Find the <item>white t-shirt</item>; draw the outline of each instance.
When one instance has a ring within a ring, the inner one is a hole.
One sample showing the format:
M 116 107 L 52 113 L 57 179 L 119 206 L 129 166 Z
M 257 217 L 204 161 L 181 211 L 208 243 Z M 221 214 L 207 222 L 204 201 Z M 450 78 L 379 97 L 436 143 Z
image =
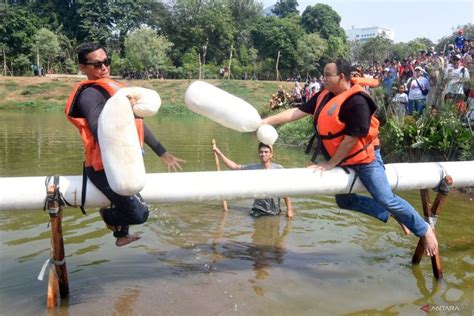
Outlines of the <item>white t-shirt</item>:
M 430 89 L 429 81 L 424 77 L 420 76 L 419 78 L 410 78 L 407 83 L 408 83 L 409 94 L 408 95 L 408 99 L 413 100 L 425 99 L 428 96 L 424 96 L 421 91 L 420 86 L 424 89 Z
M 468 69 L 464 67 L 460 67 L 456 69 L 455 68 L 451 68 L 447 69 L 446 73 L 446 77 L 450 79 L 447 86 L 447 93 L 458 94 L 462 94 L 464 93 L 463 88 L 463 82 L 469 80 L 470 77 Z M 463 79 L 463 81 L 460 80 Z
M 398 93 L 393 97 L 392 102 L 395 102 L 399 104 L 407 104 L 408 102 L 408 95 L 405 93 Z

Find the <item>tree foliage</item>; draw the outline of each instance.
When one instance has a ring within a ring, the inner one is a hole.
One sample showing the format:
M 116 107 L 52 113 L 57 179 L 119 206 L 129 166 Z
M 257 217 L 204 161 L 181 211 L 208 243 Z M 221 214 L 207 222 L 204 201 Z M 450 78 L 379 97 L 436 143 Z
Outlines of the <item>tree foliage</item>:
M 297 45 L 298 57 L 298 67 L 301 73 L 305 74 L 316 75 L 320 70 L 320 64 L 319 62 L 322 58 L 328 47 L 327 42 L 323 39 L 316 33 L 312 33 L 303 35 L 298 41 Z
M 55 58 L 59 55 L 61 50 L 60 45 L 59 39 L 57 35 L 51 31 L 45 28 L 40 28 L 34 36 L 34 44 L 32 54 L 38 54 L 40 58 L 40 65 L 46 65 L 46 68 L 49 72 L 50 66 Z
M 393 45 L 393 41 L 387 38 L 380 36 L 376 36 L 378 37 L 368 39 L 362 46 L 360 51 L 360 55 L 355 58 L 361 62 L 371 63 L 374 61 L 380 61 L 390 57 L 391 49 Z
M 299 17 L 291 16 L 287 18 L 279 19 L 273 16 L 269 17 L 260 18 L 255 24 L 251 32 L 255 47 L 259 52 L 261 58 L 277 60 L 278 52 L 280 52 L 280 61 L 281 71 L 290 74 L 297 65 L 297 44 L 299 39 L 304 33 L 304 32 L 299 23 Z
M 159 38 L 165 38 L 172 46 L 166 46 L 166 56 L 172 60 L 165 63 L 169 74 L 178 77 L 195 76 L 201 62 L 207 77 L 218 76 L 219 69 L 228 66 L 232 49 L 232 75 L 241 78 L 275 78 L 276 59 L 280 51 L 279 70 L 282 78 L 299 73 L 317 73 L 327 61 L 340 57 L 350 57 L 355 63 L 393 57 L 401 59 L 419 50 L 434 46 L 430 40 L 421 38 L 405 43 L 394 44 L 381 38 L 351 44 L 350 54 L 344 30 L 340 27 L 341 17 L 329 5 L 319 3 L 308 6 L 299 16 L 297 0 L 277 0 L 273 12 L 276 16 L 264 17 L 261 1 L 257 0 L 5 0 L 0 5 L 0 47 L 5 49 L 7 65 L 18 76 L 29 71 L 31 63 L 35 63 L 37 46 L 42 52 L 39 57 L 54 70 L 75 73 L 77 69 L 75 47 L 87 40 L 104 44 L 114 58 L 114 69 L 123 69 L 137 66 L 140 70 L 157 65 L 147 66 L 137 60 L 135 55 L 128 57 L 125 40 L 137 35 L 135 31 L 145 29 L 151 31 Z M 474 38 L 474 25 L 469 24 L 456 28 L 451 35 L 442 39 L 436 48 L 439 52 L 449 42 L 453 42 L 457 29 L 463 28 L 467 38 Z M 40 42 L 51 43 L 50 47 L 38 47 Z M 43 31 L 48 29 L 56 38 Z M 40 28 L 43 39 L 38 39 Z
M 169 51 L 173 45 L 165 36 L 159 36 L 152 30 L 148 28 L 141 28 L 132 32 L 125 40 L 125 47 L 127 58 L 136 70 L 143 71 L 147 74 L 152 71 L 160 71 L 166 66 L 170 64 L 170 60 L 168 56 Z
M 341 18 L 337 12 L 332 9 L 329 5 L 319 3 L 313 6 L 308 6 L 304 11 L 301 18 L 301 22 L 302 26 L 307 33 L 312 33 L 316 32 L 320 34 L 322 38 L 326 39 L 326 40 L 333 36 L 342 38 L 345 42 L 345 32 L 340 25 Z
M 295 14 L 299 15 L 298 7 L 298 3 L 297 0 L 280 0 L 274 5 L 276 6 L 272 9 L 272 13 L 276 15 L 276 16 L 280 18 L 284 18 L 289 16 Z

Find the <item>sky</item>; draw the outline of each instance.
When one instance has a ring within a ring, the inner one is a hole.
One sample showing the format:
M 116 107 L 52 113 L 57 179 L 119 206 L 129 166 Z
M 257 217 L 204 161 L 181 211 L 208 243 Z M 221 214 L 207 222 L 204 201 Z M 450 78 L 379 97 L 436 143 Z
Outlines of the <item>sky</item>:
M 353 26 L 356 28 L 377 26 L 391 29 L 395 32 L 394 39 L 395 42 L 407 42 L 416 38 L 425 37 L 431 40 L 436 44 L 443 36 L 450 35 L 457 26 L 472 23 L 474 24 L 474 0 L 360 0 L 322 0 L 318 1 L 298 0 L 300 14 L 302 13 L 308 5 L 314 5 L 317 3 L 329 4 L 342 18 L 341 27 L 345 29 L 349 29 Z M 265 8 L 276 3 L 276 0 L 261 0 Z

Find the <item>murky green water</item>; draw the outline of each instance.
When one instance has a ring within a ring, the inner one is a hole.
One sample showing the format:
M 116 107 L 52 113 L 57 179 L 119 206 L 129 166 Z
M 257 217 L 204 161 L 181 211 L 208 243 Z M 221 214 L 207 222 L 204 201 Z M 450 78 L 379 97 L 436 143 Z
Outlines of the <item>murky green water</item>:
M 70 315 L 276 315 L 390 314 L 423 315 L 422 306 L 428 304 L 441 315 L 453 310 L 462 315 L 472 315 L 474 308 L 474 234 L 473 201 L 464 196 L 451 193 L 442 211 L 437 227 L 445 281 L 439 283 L 433 280 L 430 261 L 425 257 L 420 265 L 412 268 L 410 261 L 418 238 L 403 236 L 396 223 L 383 224 L 361 214 L 338 209 L 332 197 L 312 196 L 294 198 L 295 218 L 288 222 L 284 216 L 254 219 L 247 215 L 251 200 L 229 201 L 230 211 L 224 215 L 220 203 L 154 205 L 152 214 L 146 224 L 131 228 L 135 232 L 142 232 L 143 239 L 127 247 L 118 248 L 113 245 L 114 240 L 94 209 L 84 216 L 76 209 L 66 209 L 63 228 L 69 276 L 70 298 L 61 302 L 60 313 Z M 27 114 L 2 112 L 0 116 L 0 176 L 34 176 L 58 174 L 69 175 L 81 173 L 82 151 L 77 133 L 60 113 L 43 113 Z M 39 211 L 0 212 L 0 315 L 44 315 L 47 283 L 36 279 L 43 263 L 49 256 L 49 243 L 48 215 Z M 160 117 L 146 121 L 170 152 L 187 160 L 186 171 L 215 170 L 214 159 L 210 150 L 210 140 L 214 137 L 225 153 L 239 163 L 256 162 L 256 137 L 250 134 L 241 134 L 221 127 L 205 119 L 193 117 Z M 276 161 L 288 167 L 303 167 L 307 160 L 298 149 L 277 147 Z M 145 158 L 148 172 L 164 172 L 165 168 L 159 159 L 149 150 Z M 419 208 L 418 192 L 403 192 L 403 196 Z

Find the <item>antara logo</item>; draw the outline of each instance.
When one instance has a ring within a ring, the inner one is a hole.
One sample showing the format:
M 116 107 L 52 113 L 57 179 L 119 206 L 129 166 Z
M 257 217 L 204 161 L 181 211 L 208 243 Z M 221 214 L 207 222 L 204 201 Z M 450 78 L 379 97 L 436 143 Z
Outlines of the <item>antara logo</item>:
M 424 305 L 419 309 L 427 313 L 429 313 L 431 310 L 431 306 L 428 304 L 426 304 Z
M 455 305 L 435 305 L 425 304 L 419 309 L 427 313 L 432 312 L 430 311 L 435 311 L 454 312 L 458 312 L 460 311 L 460 307 Z

